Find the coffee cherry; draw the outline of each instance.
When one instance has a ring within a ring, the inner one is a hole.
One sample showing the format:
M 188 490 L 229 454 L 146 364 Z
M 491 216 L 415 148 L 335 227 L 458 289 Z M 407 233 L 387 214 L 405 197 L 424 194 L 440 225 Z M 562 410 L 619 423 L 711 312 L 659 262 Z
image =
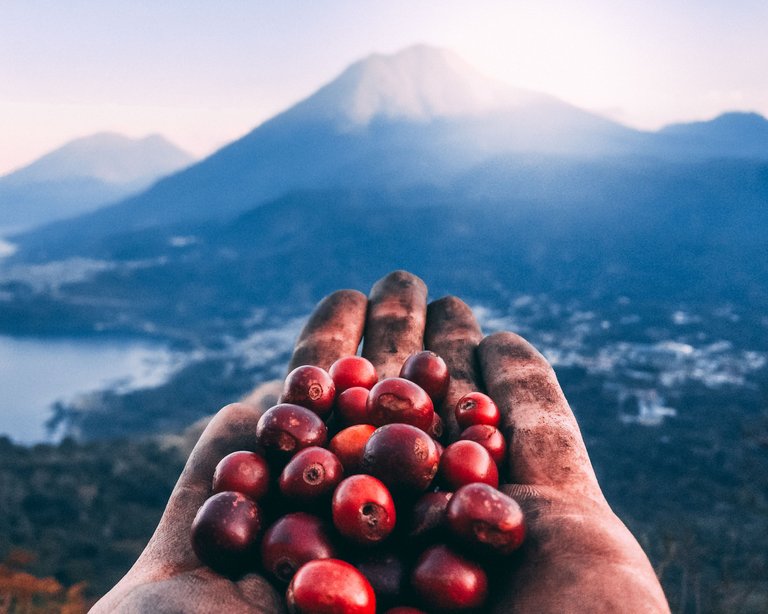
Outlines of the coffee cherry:
M 396 515 L 394 503 L 390 492 L 381 481 L 370 475 L 354 475 L 343 480 L 334 491 L 331 505 L 334 526 L 344 536 L 362 545 L 372 545 L 385 539 L 395 527 Z
M 378 377 L 375 368 L 372 363 L 363 357 L 355 356 L 349 356 L 338 359 L 334 362 L 329 369 L 329 373 L 335 384 L 336 388 L 337 394 L 353 387 L 362 387 L 369 390 L 377 383 Z
M 363 575 L 349 563 L 336 559 L 323 559 L 308 562 L 296 572 L 286 592 L 286 600 L 289 611 L 294 614 L 376 614 L 376 598 L 371 585 Z
M 365 424 L 369 423 L 368 410 L 367 404 L 369 395 L 369 390 L 362 387 L 352 387 L 342 392 L 337 398 L 335 405 L 335 413 L 342 421 L 345 425 Z
M 302 450 L 295 455 L 284 468 L 279 479 L 280 492 L 288 498 L 306 501 L 320 498 L 326 495 L 330 495 L 344 476 L 344 472 L 341 462 L 332 452 L 324 448 L 313 446 Z
M 380 606 L 393 603 L 402 602 L 407 586 L 408 579 L 403 559 L 393 552 L 375 552 L 357 561 L 355 566 L 368 580 L 373 588 Z
M 336 392 L 334 381 L 326 371 L 316 366 L 306 365 L 298 367 L 289 373 L 285 380 L 280 402 L 300 405 L 314 412 L 321 417 L 325 417 L 331 412 Z
M 229 454 L 220 461 L 216 467 L 213 478 L 213 492 L 235 491 L 243 494 L 254 501 L 261 499 L 267 492 L 269 487 L 270 473 L 266 460 L 259 454 L 247 451 L 237 451 Z
M 440 491 L 438 492 L 429 492 L 422 495 L 415 503 L 412 510 L 411 521 L 409 532 L 409 536 L 416 539 L 422 539 L 433 540 L 440 537 L 446 528 L 445 515 L 448 504 L 452 497 L 453 493 Z
M 488 396 L 480 392 L 471 392 L 461 398 L 456 404 L 454 413 L 458 424 L 460 428 L 465 429 L 476 424 L 487 424 L 495 427 L 499 426 L 501 417 L 500 412 L 494 401 Z
M 442 401 L 448 390 L 450 379 L 448 368 L 443 359 L 433 352 L 429 351 L 422 351 L 408 357 L 402 366 L 399 376 L 415 383 L 425 390 L 435 404 Z
M 318 517 L 300 512 L 285 515 L 276 521 L 265 533 L 261 545 L 261 558 L 264 569 L 272 576 L 282 582 L 288 583 L 299 567 L 311 560 L 334 558 L 336 553 L 330 534 L 329 527 Z
M 407 606 L 400 606 L 398 607 L 392 608 L 386 611 L 384 614 L 427 614 L 422 610 Z
M 430 610 L 450 612 L 457 612 L 479 608 L 484 604 L 488 593 L 488 582 L 486 574 L 480 565 L 460 555 L 444 545 L 437 545 L 426 550 L 419 558 L 411 576 L 412 586 L 426 607 Z
M 495 427 L 483 424 L 471 425 L 460 434 L 459 439 L 473 441 L 483 446 L 489 453 L 491 457 L 497 465 L 501 465 L 504 461 L 506 456 L 507 446 L 506 441 L 502 433 Z
M 429 435 L 420 429 L 406 424 L 390 424 L 379 428 L 371 435 L 365 446 L 361 467 L 363 471 L 379 478 L 395 493 L 411 494 L 425 491 L 434 478 L 440 460 L 436 444 Z
M 427 432 L 432 424 L 434 413 L 434 406 L 429 396 L 422 388 L 410 381 L 402 378 L 388 378 L 379 382 L 371 389 L 368 400 L 368 413 L 371 423 L 377 426 L 395 423 L 409 424 Z
M 441 483 L 451 490 L 455 490 L 467 484 L 475 482 L 483 482 L 497 489 L 499 483 L 497 466 L 485 448 L 473 441 L 460 440 L 446 447 L 441 457 L 438 472 Z
M 272 459 L 286 460 L 300 450 L 312 446 L 322 446 L 327 440 L 327 428 L 317 414 L 303 407 L 297 405 L 284 403 L 271 408 L 264 413 L 257 423 L 256 436 L 258 442 Z
M 211 496 L 199 509 L 192 523 L 191 532 L 192 546 L 195 553 L 202 562 L 215 570 L 228 574 L 239 573 L 245 571 L 255 549 L 257 539 L 262 523 L 261 511 L 256 503 L 238 492 L 224 491 Z
M 514 499 L 485 484 L 473 483 L 459 488 L 454 494 L 446 508 L 446 522 L 451 531 L 468 545 L 489 552 L 505 555 L 509 554 L 520 546 L 525 536 L 525 526 L 522 510 Z
M 376 430 L 374 426 L 366 424 L 358 424 L 344 429 L 335 435 L 331 440 L 329 444 L 329 450 L 335 454 L 343 466 L 346 475 L 351 475 L 358 472 L 362 461 L 365 446 L 372 433 Z

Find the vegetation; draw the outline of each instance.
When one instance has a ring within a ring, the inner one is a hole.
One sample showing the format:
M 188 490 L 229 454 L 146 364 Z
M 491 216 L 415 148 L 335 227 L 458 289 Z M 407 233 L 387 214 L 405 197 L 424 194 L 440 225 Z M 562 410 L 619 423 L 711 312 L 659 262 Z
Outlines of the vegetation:
M 6 601 L 0 601 L 0 611 L 33 611 L 43 603 L 64 605 L 75 601 L 77 595 L 92 598 L 104 593 L 125 573 L 143 548 L 159 520 L 170 492 L 183 466 L 181 455 L 174 449 L 165 449 L 153 441 L 117 441 L 81 444 L 68 439 L 57 445 L 17 446 L 4 437 L 0 441 L 0 562 L 0 593 Z

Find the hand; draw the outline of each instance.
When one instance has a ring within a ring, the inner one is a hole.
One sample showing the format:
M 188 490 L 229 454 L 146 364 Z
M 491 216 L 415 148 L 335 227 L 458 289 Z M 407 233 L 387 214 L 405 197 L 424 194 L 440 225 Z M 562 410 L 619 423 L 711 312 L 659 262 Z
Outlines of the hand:
M 444 357 L 453 377 L 444 408 L 450 408 L 465 392 L 485 388 L 503 411 L 503 430 L 510 443 L 508 470 L 502 489 L 520 502 L 528 522 L 528 537 L 491 597 L 492 612 L 669 612 L 666 600 L 649 562 L 636 540 L 610 509 L 599 488 L 574 417 L 548 363 L 531 345 L 513 333 L 500 333 L 484 338 L 470 308 L 452 296 L 427 305 L 427 291 L 420 279 L 399 271 L 377 282 L 368 301 L 357 291 L 336 291 L 319 304 L 298 339 L 289 368 L 310 363 L 326 368 L 339 357 L 354 354 L 364 334 L 363 354 L 375 364 L 380 377 L 395 376 L 407 356 L 426 347 Z M 210 493 L 211 476 L 218 461 L 231 451 L 251 448 L 257 419 L 275 399 L 275 388 L 257 390 L 242 403 L 227 406 L 216 415 L 199 440 L 173 492 L 157 530 L 133 568 L 91 611 L 103 612 L 283 611 L 282 598 L 262 577 L 252 574 L 233 582 L 203 567 L 191 550 L 189 532 L 194 514 Z M 441 412 L 453 437 L 458 431 L 451 411 Z

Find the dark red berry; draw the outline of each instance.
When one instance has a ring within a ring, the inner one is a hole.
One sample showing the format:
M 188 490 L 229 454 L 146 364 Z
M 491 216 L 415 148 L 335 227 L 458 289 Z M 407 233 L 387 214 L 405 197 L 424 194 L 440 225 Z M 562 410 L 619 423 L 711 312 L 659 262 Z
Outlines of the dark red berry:
M 460 440 L 446 447 L 440 459 L 439 472 L 439 478 L 442 484 L 450 490 L 455 490 L 467 484 L 478 482 L 485 483 L 495 488 L 499 486 L 497 465 L 484 447 L 474 441 Z
M 279 479 L 279 487 L 282 494 L 289 498 L 307 501 L 330 495 L 344 476 L 344 470 L 341 463 L 334 453 L 324 448 L 313 446 L 302 450 L 295 455 L 284 468 Z
M 330 366 L 329 373 L 336 386 L 337 394 L 352 387 L 362 387 L 369 390 L 377 383 L 378 377 L 375 368 L 372 363 L 363 357 L 355 356 L 347 356 L 337 360 Z
M 257 423 L 256 436 L 258 442 L 270 457 L 285 460 L 302 449 L 312 446 L 321 446 L 325 444 L 327 437 L 327 428 L 318 415 L 308 409 L 297 405 L 284 403 L 271 408 L 264 413 Z
M 285 583 L 289 582 L 299 567 L 311 560 L 333 558 L 336 554 L 329 527 L 319 518 L 309 514 L 298 512 L 285 515 L 279 519 L 265 532 L 261 545 L 261 556 L 264 569 L 275 578 Z
M 435 403 L 442 401 L 448 390 L 450 379 L 449 371 L 444 360 L 432 351 L 422 351 L 408 357 L 401 368 L 400 377 L 411 381 L 423 388 Z
M 484 604 L 488 593 L 488 584 L 487 575 L 480 565 L 462 556 L 443 545 L 436 545 L 426 550 L 419 558 L 411 576 L 412 587 L 426 607 L 431 611 L 457 612 L 479 608 Z
M 302 566 L 294 576 L 286 592 L 286 601 L 290 612 L 294 614 L 376 614 L 376 598 L 371 585 L 363 575 L 349 563 L 336 559 L 323 559 L 311 561 Z
M 471 547 L 505 555 L 509 554 L 520 546 L 525 536 L 525 525 L 522 510 L 514 499 L 485 484 L 473 483 L 459 488 L 454 494 L 446 509 L 446 522 L 452 532 Z
M 369 390 L 362 387 L 353 387 L 344 391 L 337 397 L 335 407 L 335 413 L 342 421 L 345 425 L 365 424 L 369 423 L 367 403 L 369 395 Z
M 265 459 L 259 454 L 248 451 L 237 451 L 229 454 L 220 461 L 216 467 L 213 479 L 213 492 L 233 491 L 240 492 L 254 501 L 261 499 L 268 492 L 270 476 L 268 465 Z
M 358 472 L 362 461 L 365 446 L 372 433 L 376 430 L 374 426 L 366 424 L 359 424 L 348 427 L 342 430 L 333 437 L 329 444 L 329 448 L 338 458 L 343 466 L 346 475 L 351 475 Z
M 446 509 L 453 493 L 440 491 L 424 493 L 415 503 L 412 510 L 409 534 L 413 538 L 432 540 L 441 537 L 446 526 L 445 521 Z
M 475 441 L 484 447 L 489 453 L 491 457 L 497 465 L 501 465 L 505 460 L 507 448 L 506 441 L 502 433 L 495 427 L 483 424 L 479 424 L 470 426 L 461 433 L 459 439 L 464 440 Z
M 410 381 L 402 378 L 388 378 L 379 382 L 371 389 L 368 400 L 368 411 L 370 422 L 376 426 L 395 423 L 409 424 L 425 431 L 429 430 L 432 424 L 434 413 L 434 406 L 429 396 L 422 388 Z
M 480 392 L 471 392 L 459 399 L 455 407 L 455 415 L 457 423 L 462 430 L 476 424 L 487 424 L 491 426 L 498 427 L 500 423 L 500 412 L 494 401 L 488 396 Z
M 238 492 L 225 491 L 212 495 L 199 509 L 192 523 L 191 536 L 193 549 L 198 558 L 204 563 L 215 570 L 229 574 L 239 573 L 245 570 L 254 553 L 262 521 L 261 511 L 255 502 Z
M 363 471 L 379 478 L 395 493 L 417 493 L 426 490 L 436 474 L 440 458 L 435 441 L 426 433 L 420 429 L 406 424 L 390 424 L 379 428 L 371 435 L 365 446 L 361 467 Z
M 332 410 L 336 392 L 334 381 L 328 373 L 319 367 L 308 365 L 298 367 L 289 373 L 285 380 L 282 394 L 280 398 L 280 403 L 289 403 L 299 405 L 311 410 L 321 417 L 327 416 Z
M 388 536 L 395 527 L 396 515 L 393 499 L 388 489 L 381 481 L 370 475 L 354 475 L 343 480 L 335 490 L 332 500 L 332 513 L 334 526 L 344 536 L 362 545 L 371 545 L 380 542 Z
M 393 552 L 375 552 L 357 561 L 355 566 L 368 580 L 373 588 L 380 606 L 387 604 L 402 602 L 407 586 L 408 579 L 403 559 Z

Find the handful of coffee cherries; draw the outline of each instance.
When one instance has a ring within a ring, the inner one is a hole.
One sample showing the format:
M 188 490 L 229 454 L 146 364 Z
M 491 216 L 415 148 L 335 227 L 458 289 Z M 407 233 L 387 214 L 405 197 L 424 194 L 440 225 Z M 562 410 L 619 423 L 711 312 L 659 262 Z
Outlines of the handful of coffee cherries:
M 424 610 L 454 612 L 482 609 L 488 594 L 488 566 L 517 549 L 525 537 L 525 523 L 519 504 L 498 490 L 499 468 L 506 456 L 506 441 L 498 428 L 501 414 L 492 399 L 479 391 L 462 396 L 453 411 L 461 433 L 457 442 L 442 447 L 443 423 L 434 408 L 446 398 L 450 376 L 445 362 L 429 350 L 410 355 L 401 368 L 400 376 L 378 380 L 374 366 L 362 356 L 347 356 L 336 361 L 327 371 L 315 366 L 299 366 L 287 376 L 279 404 L 266 411 L 257 423 L 253 451 L 235 451 L 219 461 L 212 479 L 214 494 L 201 506 L 191 526 L 192 545 L 199 560 L 218 572 L 234 576 L 259 570 L 285 593 L 289 611 L 304 614 L 374 614 L 389 606 L 388 614 L 416 614 Z

